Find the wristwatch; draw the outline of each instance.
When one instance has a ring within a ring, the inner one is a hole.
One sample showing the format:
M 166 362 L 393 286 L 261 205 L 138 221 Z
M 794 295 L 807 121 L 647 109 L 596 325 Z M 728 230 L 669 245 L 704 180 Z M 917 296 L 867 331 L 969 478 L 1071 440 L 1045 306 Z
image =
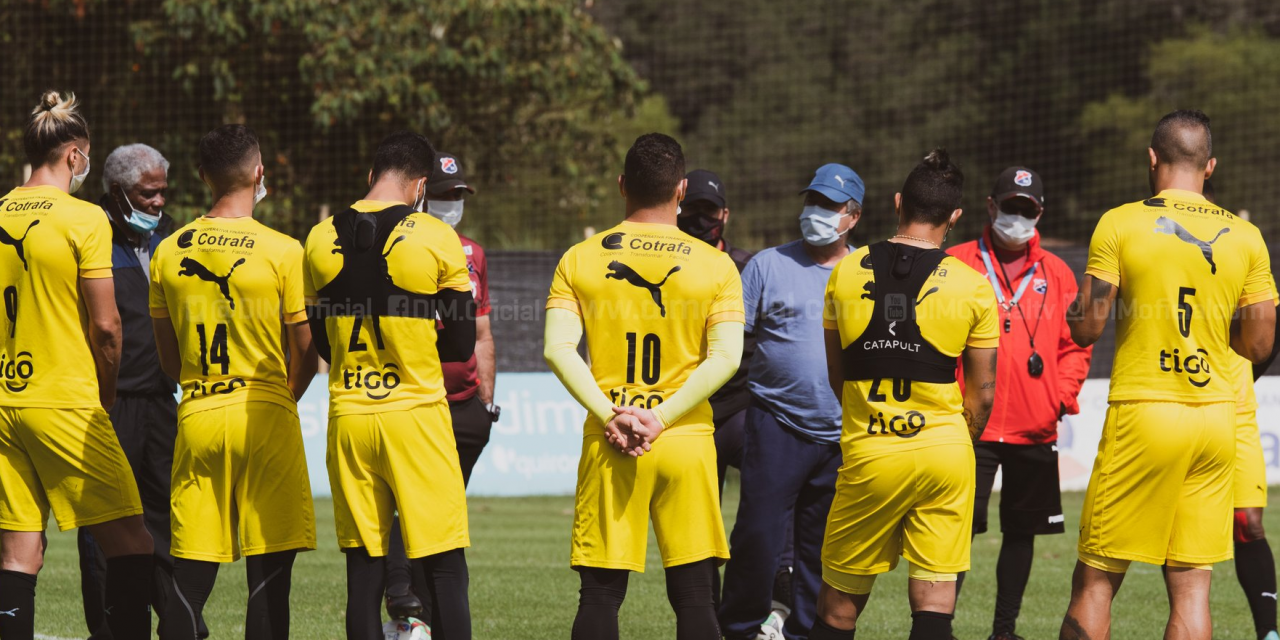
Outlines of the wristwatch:
M 499 419 L 501 412 L 501 407 L 493 403 L 487 403 L 485 408 L 489 415 L 491 423 L 496 423 Z

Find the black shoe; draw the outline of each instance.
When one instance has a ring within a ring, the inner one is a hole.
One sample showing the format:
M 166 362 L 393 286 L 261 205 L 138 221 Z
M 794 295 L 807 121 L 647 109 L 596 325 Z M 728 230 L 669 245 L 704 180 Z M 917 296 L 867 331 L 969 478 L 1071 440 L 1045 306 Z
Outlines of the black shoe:
M 1002 632 L 1000 633 L 989 636 L 988 640 L 1025 640 L 1021 637 L 1012 632 Z
M 424 608 L 423 604 L 415 594 L 409 589 L 408 585 L 393 585 L 387 589 L 385 604 L 388 615 L 393 619 L 405 619 L 420 616 Z

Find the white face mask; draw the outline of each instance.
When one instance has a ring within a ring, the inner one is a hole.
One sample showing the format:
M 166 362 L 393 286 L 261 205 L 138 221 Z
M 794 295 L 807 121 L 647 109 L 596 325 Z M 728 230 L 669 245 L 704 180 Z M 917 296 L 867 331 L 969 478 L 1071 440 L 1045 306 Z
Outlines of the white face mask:
M 1006 244 L 1016 247 L 1020 247 L 1026 244 L 1034 237 L 1036 224 L 1038 219 L 1031 219 L 1020 215 L 998 211 L 992 225 L 993 232 Z
M 88 177 L 90 170 L 90 161 L 89 157 L 76 147 L 76 151 L 85 158 L 85 166 L 83 172 L 77 175 L 73 175 L 70 181 L 68 192 L 70 193 L 74 193 L 78 191 Z
M 267 190 L 265 186 L 265 175 L 257 185 L 254 197 L 254 204 L 255 206 L 263 200 L 267 195 Z
M 807 243 L 814 246 L 827 246 L 839 240 L 841 233 L 838 231 L 842 218 L 850 214 L 831 211 L 815 204 L 804 207 L 800 216 L 800 224 L 802 235 Z
M 426 197 L 425 184 L 426 180 L 424 177 L 419 184 L 419 189 L 421 189 L 421 195 L 416 198 L 413 206 L 414 210 L 420 212 L 425 211 L 426 201 Z M 416 189 L 414 193 L 419 193 Z
M 427 213 L 439 219 L 452 227 L 456 227 L 462 218 L 464 210 L 464 200 L 448 201 L 438 201 L 428 200 L 426 204 L 427 206 Z

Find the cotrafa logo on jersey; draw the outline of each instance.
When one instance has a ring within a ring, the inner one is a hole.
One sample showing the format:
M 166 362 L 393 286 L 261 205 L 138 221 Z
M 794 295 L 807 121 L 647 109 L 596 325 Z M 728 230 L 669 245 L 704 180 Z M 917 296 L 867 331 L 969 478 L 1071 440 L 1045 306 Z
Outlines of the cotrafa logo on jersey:
M 179 248 L 186 249 L 196 246 L 209 246 L 252 249 L 254 245 L 254 240 L 251 236 L 228 235 L 215 231 L 198 231 L 194 229 L 190 229 L 180 234 L 177 243 Z
M 625 248 L 635 251 L 649 253 L 671 253 L 683 255 L 689 255 L 692 250 L 692 246 L 682 241 L 662 237 L 648 236 L 632 236 L 628 238 L 626 232 L 614 232 L 605 236 L 601 242 L 602 248 L 613 251 Z
M 37 210 L 48 210 L 53 208 L 53 202 L 48 200 L 26 200 L 12 201 L 4 199 L 0 199 L 0 211 L 9 212 L 17 212 Z

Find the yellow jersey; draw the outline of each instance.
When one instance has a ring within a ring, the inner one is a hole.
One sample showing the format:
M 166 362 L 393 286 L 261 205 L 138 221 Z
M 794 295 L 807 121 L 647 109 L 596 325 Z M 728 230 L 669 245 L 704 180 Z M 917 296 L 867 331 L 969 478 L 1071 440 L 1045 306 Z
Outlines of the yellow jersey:
M 963 414 L 963 397 L 957 381 L 941 383 L 889 378 L 845 380 L 842 391 L 843 423 L 841 442 L 846 461 L 853 456 L 911 450 L 943 444 L 972 443 Z M 994 290 L 984 277 L 955 257 L 945 256 L 928 275 L 917 298 L 912 302 L 920 336 L 927 345 L 896 343 L 891 337 L 884 349 L 916 353 L 927 347 L 951 359 L 958 358 L 967 347 L 996 349 L 999 344 L 998 311 Z M 833 270 L 825 293 L 823 320 L 825 329 L 838 331 L 843 349 L 864 338 L 873 319 L 875 282 L 870 247 L 863 247 L 845 257 Z M 887 333 L 896 331 L 891 323 Z
M 296 402 L 288 385 L 284 325 L 306 321 L 302 282 L 302 246 L 294 239 L 269 228 L 250 217 L 236 218 L 201 217 L 173 233 L 159 244 L 150 263 L 150 311 L 153 318 L 171 318 L 178 341 L 181 360 L 180 384 L 182 393 L 179 415 L 253 401 L 266 401 L 296 411 Z
M 1086 274 L 1119 287 L 1116 303 L 1116 344 L 1109 401 L 1235 402 L 1237 378 L 1228 374 L 1237 356 L 1230 348 L 1230 322 L 1237 308 L 1273 299 L 1268 251 L 1257 227 L 1210 202 L 1198 193 L 1166 189 L 1153 198 L 1120 206 L 1102 215 L 1091 240 Z
M 326 289 L 342 273 L 348 262 L 340 245 L 334 216 L 318 224 L 310 232 L 306 242 L 305 292 L 309 305 L 319 305 L 324 311 L 324 321 L 330 348 L 330 416 L 406 410 L 444 400 L 446 394 L 441 364 L 436 346 L 437 330 L 435 318 L 388 314 L 376 315 L 361 309 L 359 302 L 327 299 Z M 470 293 L 471 285 L 466 258 L 459 238 L 450 226 L 427 214 L 415 211 L 398 222 L 379 250 L 386 260 L 386 272 L 358 275 L 365 278 L 385 278 L 405 295 L 400 296 L 407 306 L 416 295 L 428 296 L 447 289 Z M 362 200 L 351 206 L 355 212 L 379 214 L 400 203 Z M 397 301 L 381 301 L 395 306 Z
M 707 328 L 720 322 L 744 322 L 741 279 L 729 255 L 686 234 L 673 225 L 624 222 L 572 247 L 560 259 L 551 287 L 546 307 L 570 310 L 582 318 L 592 373 L 599 387 L 614 405 L 654 408 L 676 392 L 706 356 Z M 713 433 L 711 406 L 706 400 L 664 430 L 665 437 L 675 434 L 693 435 Z M 596 417 L 589 416 L 583 434 L 603 435 L 603 426 Z
M 5 326 L 3 330 L 4 349 L 0 356 L 0 406 L 50 408 L 84 408 L 100 406 L 98 378 L 88 338 L 89 320 L 80 287 L 80 278 L 112 278 L 111 226 L 103 209 L 74 197 L 53 186 L 15 188 L 0 199 L 0 249 Z

